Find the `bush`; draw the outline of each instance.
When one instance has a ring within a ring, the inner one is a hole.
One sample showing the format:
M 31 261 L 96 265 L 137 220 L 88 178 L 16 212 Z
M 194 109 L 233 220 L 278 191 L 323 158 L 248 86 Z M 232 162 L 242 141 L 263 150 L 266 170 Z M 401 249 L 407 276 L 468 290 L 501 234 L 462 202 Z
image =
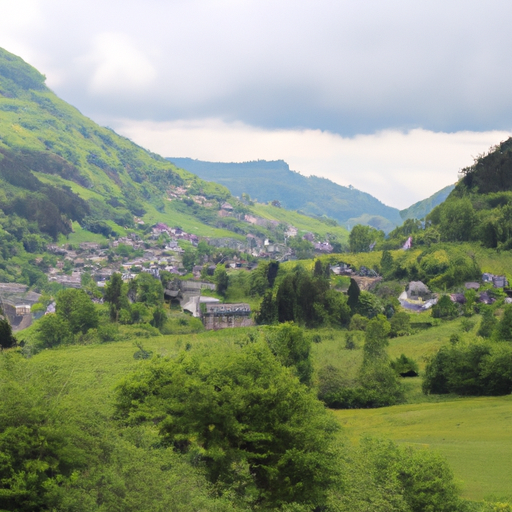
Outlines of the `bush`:
M 428 362 L 422 387 L 425 394 L 439 394 L 454 393 L 462 395 L 483 395 L 492 396 L 505 395 L 512 392 L 512 347 L 508 345 L 485 342 L 476 342 L 474 343 L 459 343 L 442 347 L 434 357 Z

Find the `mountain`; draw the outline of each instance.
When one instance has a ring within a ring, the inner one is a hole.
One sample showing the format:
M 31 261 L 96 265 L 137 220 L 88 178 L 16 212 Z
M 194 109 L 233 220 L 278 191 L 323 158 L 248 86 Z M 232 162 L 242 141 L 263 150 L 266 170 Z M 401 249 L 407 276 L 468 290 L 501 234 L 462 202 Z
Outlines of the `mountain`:
M 277 238 L 292 224 L 299 234 L 312 231 L 321 241 L 335 237 L 338 242 L 346 241 L 348 234 L 344 228 L 279 208 L 264 206 L 253 207 L 237 201 L 223 185 L 203 180 L 191 173 L 177 167 L 162 157 L 144 149 L 110 129 L 101 127 L 59 98 L 45 84 L 45 76 L 18 57 L 0 48 L 0 280 L 16 278 L 20 271 L 11 259 L 25 251 L 38 254 L 51 241 L 65 242 L 68 236 L 79 242 L 90 240 L 107 241 L 108 237 L 123 236 L 136 229 L 144 229 L 158 222 L 181 228 L 189 233 L 210 238 L 234 238 L 243 241 L 248 233 L 261 238 Z
M 261 202 L 279 201 L 284 208 L 301 211 L 309 215 L 329 217 L 350 228 L 359 223 L 371 225 L 387 232 L 403 222 L 398 209 L 387 206 L 371 195 L 353 188 L 339 185 L 327 179 L 314 176 L 306 177 L 290 169 L 287 163 L 281 160 L 273 161 L 262 160 L 240 163 L 220 163 L 173 157 L 168 159 L 176 165 L 209 181 L 214 181 L 227 187 L 234 196 L 242 197 L 244 193 Z
M 445 201 L 451 192 L 455 187 L 455 185 L 449 185 L 427 198 L 412 205 L 406 209 L 400 211 L 400 215 L 403 220 L 412 219 L 422 219 L 438 205 Z
M 511 137 L 477 158 L 472 166 L 462 169 L 462 177 L 444 202 L 432 210 L 428 215 L 427 219 L 432 227 L 438 231 L 441 240 L 452 242 L 476 241 L 487 247 L 508 250 L 512 248 L 512 139 Z

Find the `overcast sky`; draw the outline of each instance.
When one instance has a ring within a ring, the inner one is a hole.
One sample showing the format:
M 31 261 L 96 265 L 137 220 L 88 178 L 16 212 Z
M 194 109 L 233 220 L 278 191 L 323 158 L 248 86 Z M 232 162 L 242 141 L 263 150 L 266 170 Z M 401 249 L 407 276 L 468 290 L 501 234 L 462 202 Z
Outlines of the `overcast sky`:
M 189 157 L 215 161 L 244 161 L 258 159 L 282 159 L 304 175 L 314 174 L 367 191 L 391 206 L 403 208 L 456 181 L 458 170 L 472 163 L 474 157 L 508 137 L 512 127 L 512 1 L 442 1 L 250 0 L 0 0 L 0 46 L 24 58 L 47 76 L 47 83 L 57 94 L 100 124 L 109 126 L 163 156 Z

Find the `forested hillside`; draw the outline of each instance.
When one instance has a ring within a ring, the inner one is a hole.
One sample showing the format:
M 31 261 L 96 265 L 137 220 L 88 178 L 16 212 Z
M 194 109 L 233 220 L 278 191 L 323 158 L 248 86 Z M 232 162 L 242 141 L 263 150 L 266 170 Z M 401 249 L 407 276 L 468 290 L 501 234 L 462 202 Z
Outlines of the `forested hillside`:
M 221 239 L 231 238 L 245 242 L 245 235 L 252 234 L 263 241 L 267 238 L 283 243 L 285 232 L 291 224 L 300 236 L 308 232 L 315 233 L 319 241 L 330 240 L 339 244 L 347 240 L 348 232 L 334 222 L 326 224 L 324 219 L 315 219 L 279 208 L 259 206 L 257 214 L 250 205 L 234 199 L 226 187 L 200 178 L 175 166 L 163 158 L 144 149 L 107 128 L 102 128 L 60 99 L 45 86 L 45 76 L 19 58 L 0 48 L 0 280 L 23 282 L 32 286 L 41 278 L 41 270 L 35 262 L 44 254 L 47 246 L 58 241 L 62 244 L 71 233 L 78 232 L 76 241 L 105 243 L 134 231 L 141 237 L 146 237 L 152 226 L 159 222 L 182 229 L 195 235 Z M 229 209 L 221 211 L 224 204 Z
M 306 177 L 289 169 L 288 163 L 281 161 L 268 161 L 262 160 L 240 163 L 218 163 L 195 160 L 188 158 L 168 158 L 176 165 L 196 174 L 203 179 L 219 183 L 227 187 L 233 195 L 240 197 L 245 193 L 261 202 L 277 200 L 287 209 L 300 210 L 309 215 L 327 216 L 350 228 L 357 223 L 367 224 L 387 232 L 397 225 L 401 224 L 402 220 L 397 209 L 385 205 L 369 194 L 352 188 L 339 185 L 327 179 L 314 176 Z

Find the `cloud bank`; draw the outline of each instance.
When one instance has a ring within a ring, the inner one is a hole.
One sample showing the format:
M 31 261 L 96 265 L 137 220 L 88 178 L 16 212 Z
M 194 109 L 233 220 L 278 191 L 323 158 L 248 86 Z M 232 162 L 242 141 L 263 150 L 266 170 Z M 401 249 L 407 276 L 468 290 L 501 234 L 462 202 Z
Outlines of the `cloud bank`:
M 261 159 L 272 160 L 284 159 L 292 169 L 305 175 L 322 176 L 344 186 L 351 185 L 375 196 L 386 204 L 402 209 L 457 181 L 459 169 L 473 164 L 473 158 L 486 151 L 491 146 L 511 136 L 508 132 L 475 132 L 437 133 L 420 129 L 404 132 L 388 130 L 374 134 L 349 137 L 318 130 L 267 130 L 250 126 L 239 122 L 227 123 L 217 119 L 167 122 L 139 122 L 128 120 L 119 120 L 112 126 L 120 133 L 151 150 L 168 157 L 189 157 L 209 161 L 237 162 Z

